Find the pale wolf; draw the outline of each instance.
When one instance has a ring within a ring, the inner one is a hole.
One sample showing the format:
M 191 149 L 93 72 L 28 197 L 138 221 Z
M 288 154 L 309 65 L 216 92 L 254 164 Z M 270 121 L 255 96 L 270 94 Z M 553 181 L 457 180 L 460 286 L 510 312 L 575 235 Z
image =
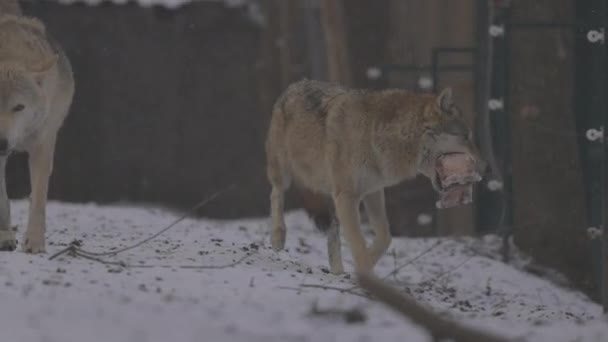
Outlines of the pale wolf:
M 32 253 L 45 252 L 45 216 L 49 177 L 52 171 L 53 157 L 57 133 L 68 113 L 74 91 L 74 82 L 69 61 L 56 43 L 48 37 L 43 24 L 36 19 L 21 16 L 17 0 L 0 0 L 0 168 L 1 172 L 0 189 L 0 250 L 15 250 L 17 243 L 15 230 L 11 227 L 10 210 L 5 181 L 5 168 L 8 156 L 13 151 L 25 151 L 29 153 L 29 163 L 31 190 L 28 223 L 22 243 L 23 250 Z
M 389 247 L 391 239 L 384 201 L 384 188 L 415 177 L 419 173 L 429 178 L 434 188 L 441 193 L 448 191 L 438 175 L 437 160 L 445 155 L 461 153 L 469 158 L 474 169 L 471 181 L 478 181 L 485 165 L 471 139 L 471 130 L 452 99 L 452 92 L 448 87 L 438 95 L 415 93 L 403 90 L 366 91 L 349 89 L 333 84 L 309 80 L 303 80 L 288 87 L 275 103 L 266 142 L 267 175 L 272 187 L 271 198 L 271 242 L 274 249 L 279 250 L 285 246 L 286 229 L 283 215 L 284 193 L 293 181 L 298 186 L 331 196 L 340 228 L 334 223 L 328 233 L 328 249 L 330 268 L 333 273 L 344 272 L 340 251 L 340 229 L 343 233 L 351 249 L 356 272 L 369 272 Z M 362 200 L 375 237 L 369 249 L 360 229 L 359 206 Z

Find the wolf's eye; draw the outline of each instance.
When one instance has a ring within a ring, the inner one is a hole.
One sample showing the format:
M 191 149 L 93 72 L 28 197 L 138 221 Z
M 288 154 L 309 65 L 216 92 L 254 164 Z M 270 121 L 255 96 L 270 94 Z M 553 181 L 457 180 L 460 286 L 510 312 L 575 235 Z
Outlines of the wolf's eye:
M 17 104 L 19 105 L 14 106 L 12 110 L 12 111 L 16 113 L 19 112 L 23 111 L 25 108 L 26 107 L 22 104 Z

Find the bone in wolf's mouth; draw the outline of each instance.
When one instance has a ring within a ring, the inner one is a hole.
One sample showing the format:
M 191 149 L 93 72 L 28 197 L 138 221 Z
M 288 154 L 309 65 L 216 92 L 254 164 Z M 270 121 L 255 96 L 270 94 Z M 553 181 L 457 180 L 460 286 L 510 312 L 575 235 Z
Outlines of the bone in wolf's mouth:
M 481 177 L 477 171 L 474 159 L 466 153 L 458 152 L 442 153 L 437 157 L 435 167 L 435 181 L 441 199 L 436 204 L 437 208 L 447 208 L 472 202 L 472 187 L 473 183 L 480 181 Z
M 481 175 L 477 172 L 473 158 L 466 153 L 460 152 L 447 152 L 439 155 L 436 160 L 435 167 L 435 180 L 438 186 L 441 191 L 447 191 L 456 186 L 469 184 L 477 182 L 481 180 Z
M 440 192 L 445 192 L 459 183 L 447 183 L 445 179 L 441 177 L 443 176 L 442 167 L 442 162 L 444 158 L 451 156 L 462 154 L 458 152 L 446 152 L 438 155 L 435 161 L 435 180 Z

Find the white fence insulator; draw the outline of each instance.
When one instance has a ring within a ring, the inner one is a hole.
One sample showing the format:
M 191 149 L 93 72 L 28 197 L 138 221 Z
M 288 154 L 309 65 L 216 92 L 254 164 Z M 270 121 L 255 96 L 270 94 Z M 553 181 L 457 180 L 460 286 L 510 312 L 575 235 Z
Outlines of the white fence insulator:
M 504 36 L 505 32 L 504 26 L 502 25 L 491 25 L 489 28 L 489 32 L 490 36 L 495 37 Z
M 500 110 L 504 109 L 504 103 L 503 99 L 490 99 L 488 102 L 488 108 L 493 111 Z
M 375 80 L 379 79 L 382 75 L 382 71 L 380 68 L 376 67 L 369 67 L 367 70 L 367 78 L 371 80 Z
M 588 31 L 587 36 L 588 41 L 592 43 L 598 43 L 603 44 L 605 39 L 605 32 L 603 28 L 600 30 L 592 30 Z
M 602 237 L 603 233 L 602 229 L 601 229 L 597 227 L 591 227 L 587 228 L 587 234 L 589 239 L 596 239 Z
M 590 141 L 603 141 L 603 137 L 604 133 L 603 131 L 603 127 L 598 130 L 599 129 L 588 129 L 586 132 L 586 138 Z
M 492 179 L 487 182 L 487 188 L 491 191 L 497 191 L 502 189 L 503 188 L 503 184 L 502 182 L 498 180 Z
M 433 81 L 431 77 L 425 76 L 421 76 L 418 80 L 418 87 L 423 90 L 428 90 L 432 88 L 433 86 Z
M 417 216 L 417 223 L 422 226 L 426 226 L 430 224 L 430 222 L 431 224 L 433 219 L 431 215 L 423 213 Z

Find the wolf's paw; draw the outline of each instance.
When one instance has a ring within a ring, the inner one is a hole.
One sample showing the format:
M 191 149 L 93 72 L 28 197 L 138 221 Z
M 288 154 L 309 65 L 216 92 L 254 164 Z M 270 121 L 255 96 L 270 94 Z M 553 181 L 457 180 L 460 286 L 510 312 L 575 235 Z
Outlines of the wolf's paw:
M 45 240 L 44 233 L 32 232 L 28 230 L 24 237 L 24 243 L 22 247 L 23 251 L 27 253 L 37 254 L 45 252 Z
M 340 263 L 341 264 L 331 265 L 330 266 L 330 272 L 335 275 L 339 275 L 344 273 L 344 268 L 342 264 Z
M 0 230 L 0 251 L 12 251 L 16 250 L 17 242 L 15 234 L 15 229 L 10 229 L 8 230 Z
M 276 227 L 272 229 L 271 241 L 272 247 L 274 251 L 279 251 L 283 249 L 285 244 L 286 234 L 286 232 L 285 227 Z

